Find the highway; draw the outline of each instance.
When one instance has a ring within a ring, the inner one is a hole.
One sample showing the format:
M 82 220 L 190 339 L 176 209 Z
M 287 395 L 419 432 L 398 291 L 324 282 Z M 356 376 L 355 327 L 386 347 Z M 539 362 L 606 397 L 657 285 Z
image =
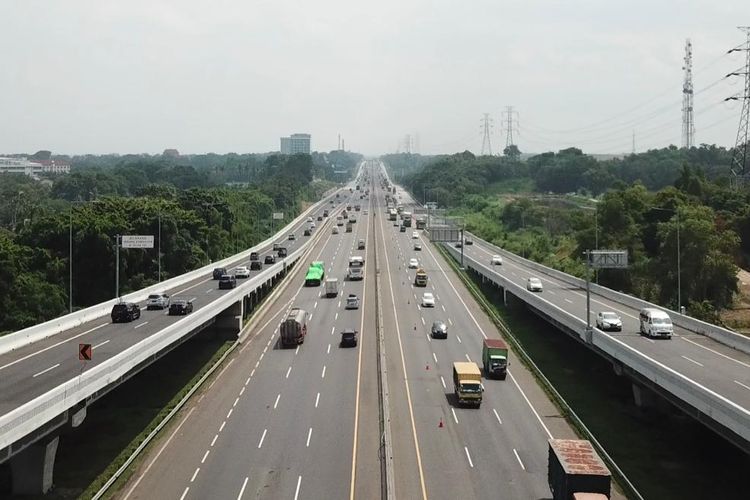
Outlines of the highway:
M 295 268 L 272 303 L 257 318 L 249 341 L 235 351 L 212 382 L 183 410 L 170 430 L 144 459 L 118 497 L 126 499 L 149 498 L 381 498 L 375 328 L 375 255 L 376 251 L 388 378 L 394 465 L 395 498 L 547 498 L 547 438 L 576 436 L 528 372 L 512 354 L 510 375 L 506 381 L 485 380 L 485 399 L 480 409 L 457 408 L 452 402 L 452 361 L 480 359 L 482 338 L 500 336 L 428 241 L 422 239 L 423 251 L 414 251 L 411 232 L 399 233 L 384 213 L 384 193 L 378 185 L 380 164 L 370 161 L 371 194 L 352 233 L 326 234 L 313 249 L 307 261 L 324 260 L 327 276 L 340 278 L 341 294 L 335 299 L 322 298 L 323 287 L 303 287 L 305 265 Z M 292 305 L 311 312 L 306 341 L 297 349 L 279 349 L 278 328 L 281 320 Z M 343 281 L 350 255 L 363 255 L 366 260 L 364 281 Z M 427 289 L 413 288 L 414 270 L 405 268 L 410 257 L 417 256 L 431 278 Z M 356 349 L 339 348 L 339 331 L 348 327 L 359 329 L 359 343 Z M 430 324 L 438 317 L 449 323 L 448 340 L 434 340 L 429 337 Z M 418 303 L 423 289 L 434 293 L 438 299 L 435 309 L 425 310 Z M 344 296 L 355 292 L 363 302 L 359 310 L 344 310 Z M 357 240 L 365 239 L 366 250 L 356 250 Z
M 165 310 L 146 311 L 145 303 L 141 303 L 141 318 L 129 323 L 112 323 L 108 315 L 21 348 L 0 355 L 0 393 L 4 394 L 0 401 L 0 415 L 5 414 L 68 380 L 75 378 L 84 369 L 88 369 L 108 359 L 181 319 L 181 317 L 168 316 Z M 218 283 L 209 273 L 175 289 L 164 290 L 171 296 L 182 296 L 191 299 L 196 310 L 209 305 L 228 290 L 218 290 Z M 303 232 L 308 223 L 303 220 L 292 229 L 296 240 L 290 241 L 285 234 L 278 239 L 290 252 L 301 244 L 305 238 Z M 92 343 L 93 358 L 84 368 L 78 358 L 78 343 Z M 326 221 L 317 222 L 317 216 L 322 214 L 325 208 L 333 209 L 331 203 L 325 203 L 311 216 L 319 226 Z M 239 259 L 230 266 L 230 272 L 235 266 L 249 265 L 248 259 Z M 261 262 L 272 250 L 270 245 L 260 252 Z M 341 200 L 347 200 L 355 196 L 347 192 L 341 196 Z M 336 203 L 336 210 L 340 210 L 345 203 Z M 258 272 L 253 270 L 251 276 Z

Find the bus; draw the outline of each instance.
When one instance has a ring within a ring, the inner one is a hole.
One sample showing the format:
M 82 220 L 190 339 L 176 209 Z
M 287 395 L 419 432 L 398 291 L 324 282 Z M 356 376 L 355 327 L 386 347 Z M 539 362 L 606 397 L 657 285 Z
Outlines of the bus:
M 396 221 L 398 216 L 397 212 L 395 209 L 391 208 L 389 211 L 389 220 L 392 221 Z

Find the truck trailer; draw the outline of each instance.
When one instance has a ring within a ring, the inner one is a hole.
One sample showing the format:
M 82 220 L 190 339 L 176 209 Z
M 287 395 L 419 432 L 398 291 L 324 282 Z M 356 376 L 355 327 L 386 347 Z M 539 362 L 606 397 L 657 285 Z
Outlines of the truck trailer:
M 583 493 L 604 495 L 606 499 L 610 497 L 611 474 L 588 440 L 550 439 L 548 457 L 548 481 L 554 500 L 572 500 L 575 494 Z
M 453 362 L 453 373 L 454 389 L 455 395 L 459 404 L 470 404 L 479 408 L 482 401 L 482 394 L 483 390 L 481 380 L 481 373 L 476 363 L 472 362 Z
M 487 377 L 499 378 L 500 380 L 504 380 L 507 374 L 508 360 L 508 348 L 504 341 L 500 339 L 484 339 L 483 344 L 482 357 L 484 370 Z
M 307 332 L 307 313 L 303 309 L 297 308 L 292 308 L 287 316 L 280 326 L 279 332 L 282 346 L 284 347 L 302 344 Z

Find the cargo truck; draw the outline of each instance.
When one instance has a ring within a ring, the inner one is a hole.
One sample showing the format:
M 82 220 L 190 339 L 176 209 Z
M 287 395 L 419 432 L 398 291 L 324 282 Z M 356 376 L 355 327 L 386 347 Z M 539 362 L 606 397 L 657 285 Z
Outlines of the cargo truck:
M 351 220 L 347 222 L 346 227 L 346 232 L 351 234 L 353 226 L 353 222 Z
M 420 287 L 426 287 L 427 285 L 428 277 L 426 272 L 422 268 L 418 268 L 416 272 L 415 278 L 414 285 Z
M 548 457 L 548 481 L 554 500 L 572 500 L 576 493 L 600 494 L 609 499 L 610 493 L 611 474 L 592 446 L 590 442 L 585 440 L 550 439 Z
M 316 261 L 311 263 L 309 268 L 305 277 L 305 286 L 319 286 L 325 277 L 325 273 L 324 270 L 325 266 L 324 262 L 320 261 Z
M 327 278 L 325 281 L 325 295 L 327 298 L 336 297 L 338 296 L 338 278 Z
M 281 343 L 283 347 L 302 344 L 307 332 L 307 313 L 303 309 L 297 308 L 292 308 L 279 329 Z
M 487 377 L 498 378 L 503 381 L 507 376 L 508 357 L 508 348 L 504 341 L 500 339 L 484 339 L 483 344 L 482 357 L 484 370 Z
M 456 398 L 459 404 L 470 404 L 479 408 L 481 404 L 483 390 L 481 380 L 481 373 L 476 363 L 472 362 L 453 362 L 453 372 L 454 390 Z

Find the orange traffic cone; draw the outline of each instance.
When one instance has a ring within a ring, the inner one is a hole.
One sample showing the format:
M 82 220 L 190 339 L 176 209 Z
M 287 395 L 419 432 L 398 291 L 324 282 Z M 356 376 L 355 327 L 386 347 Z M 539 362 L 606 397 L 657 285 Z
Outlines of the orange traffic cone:
M 444 426 L 443 421 L 441 416 L 439 423 L 438 428 L 443 428 Z

